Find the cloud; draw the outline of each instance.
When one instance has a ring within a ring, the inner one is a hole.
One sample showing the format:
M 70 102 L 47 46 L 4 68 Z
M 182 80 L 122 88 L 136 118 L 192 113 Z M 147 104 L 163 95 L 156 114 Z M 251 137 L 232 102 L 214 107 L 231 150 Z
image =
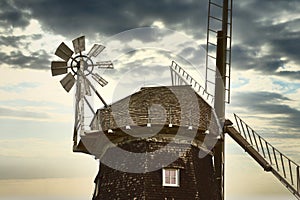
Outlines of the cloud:
M 277 93 L 267 92 L 242 92 L 235 94 L 233 98 L 235 98 L 236 102 L 239 102 L 236 104 L 245 104 L 251 106 L 254 104 L 256 105 L 257 104 L 275 102 L 279 102 L 285 100 L 289 101 L 290 99 L 282 95 Z M 250 105 L 246 103 L 250 103 L 252 105 Z
M 9 53 L 0 52 L 0 59 L 2 62 L 2 64 L 6 64 L 14 68 L 25 68 L 30 69 L 45 70 L 49 70 L 49 68 L 50 60 L 49 62 L 50 57 L 46 51 L 45 50 L 41 50 L 34 52 L 29 55 L 24 55 L 24 54 L 21 50 L 17 50 Z
M 6 46 L 19 47 L 21 44 L 21 40 L 25 39 L 27 37 L 25 36 L 0 36 L 0 45 Z
M 280 94 L 271 92 L 240 92 L 233 95 L 235 101 L 232 106 L 236 109 L 243 108 L 244 111 L 239 114 L 243 115 L 247 114 L 249 117 L 249 112 L 255 118 L 260 118 L 257 116 L 261 116 L 261 120 L 267 120 L 269 130 L 276 129 L 282 132 L 277 134 L 283 134 L 285 138 L 289 133 L 298 133 L 300 130 L 300 123 L 299 125 L 300 117 L 300 110 L 299 110 L 288 105 L 288 102 L 292 101 L 292 100 Z M 297 138 L 300 136 L 296 134 L 293 136 Z
M 300 43 L 300 21 L 297 16 L 300 10 L 299 1 L 293 0 L 288 2 L 279 0 L 274 3 L 274 1 L 265 1 L 263 2 L 255 0 L 246 3 L 244 2 L 235 2 L 234 22 L 233 31 L 234 42 L 233 51 L 233 65 L 236 70 L 247 70 L 252 69 L 267 75 L 274 75 L 294 79 L 299 79 L 299 65 L 300 59 L 298 55 L 300 48 L 297 44 Z M 294 70 L 284 69 L 286 65 L 293 65 Z
M 14 36 L 12 35 L 4 36 L 0 36 L 0 45 L 5 46 L 10 46 L 16 48 L 20 48 L 18 49 L 25 47 L 28 51 L 28 46 L 30 42 L 28 41 L 33 40 L 37 40 L 42 38 L 42 35 L 40 34 L 34 34 L 29 36 L 25 35 Z
M 274 73 L 280 75 L 278 76 L 286 77 L 296 80 L 300 80 L 300 71 L 281 71 Z
M 44 0 L 38 2 L 31 0 L 25 1 L 16 0 L 12 1 L 3 2 L 3 8 L 7 7 L 18 12 L 22 19 L 37 19 L 42 26 L 44 31 L 62 35 L 68 38 L 74 38 L 83 33 L 93 40 L 95 35 L 106 36 L 110 36 L 126 30 L 139 27 L 150 26 L 158 23 L 165 27 L 177 30 L 193 36 L 198 39 L 205 39 L 206 33 L 207 9 L 207 1 L 195 1 L 197 0 L 183 1 L 163 0 L 158 2 L 145 0 L 132 0 L 124 2 L 119 0 L 105 1 L 100 1 L 90 0 L 89 3 L 83 4 L 77 0 L 75 1 L 62 1 L 55 0 L 51 2 Z M 299 2 L 295 0 L 288 1 L 277 0 L 275 5 L 273 1 L 262 1 L 255 0 L 250 2 L 234 2 L 233 23 L 233 67 L 237 70 L 247 70 L 252 69 L 263 73 L 295 79 L 299 78 L 300 70 L 296 69 L 292 70 L 288 69 L 277 71 L 287 65 L 296 65 L 300 60 L 298 55 L 299 49 L 298 41 L 300 37 L 299 28 L 300 24 L 300 20 L 296 17 L 299 12 Z M 134 36 L 122 39 L 127 42 L 134 40 L 140 40 L 144 42 L 151 37 L 147 36 L 138 38 Z M 6 38 L 1 39 L 3 44 L 7 44 L 7 41 L 13 41 L 12 45 L 18 45 L 14 43 L 21 38 Z M 42 69 L 46 66 L 40 67 L 27 61 L 25 68 Z M 13 57 L 22 56 L 20 53 L 14 52 L 18 55 L 7 55 Z M 19 59 L 15 58 L 15 60 L 19 60 L 21 64 L 25 64 Z M 7 16 L 7 21 L 11 18 Z
M 22 82 L 17 84 L 11 85 L 0 86 L 0 90 L 3 90 L 9 92 L 15 92 L 19 93 L 25 91 L 23 90 L 32 89 L 38 87 L 39 85 L 38 83 L 30 82 Z
M 9 100 L 4 100 L 0 101 L 1 106 L 0 107 L 0 117 L 2 121 L 6 119 L 17 120 L 21 120 L 26 121 L 28 125 L 30 121 L 40 123 L 43 121 L 48 123 L 53 122 L 58 122 L 63 123 L 68 122 L 72 119 L 71 114 L 71 110 L 70 106 L 66 106 L 62 104 L 51 101 L 39 101 L 35 100 L 17 99 L 13 99 Z M 14 92 L 20 94 L 28 93 L 26 92 Z M 20 124 L 20 122 L 17 123 Z
M 31 118 L 39 119 L 43 118 L 41 119 L 49 118 L 49 117 L 46 113 L 36 112 L 24 110 L 11 109 L 11 108 L 0 107 L 0 117 L 12 117 L 16 118 L 33 119 Z
M 3 27 L 10 28 L 14 28 L 19 27 L 23 28 L 29 25 L 30 17 L 30 15 L 28 11 L 17 8 L 14 2 L 12 1 L 5 0 L 0 2 L 0 23 Z
M 131 0 L 124 2 L 119 0 L 105 1 L 100 1 L 92 0 L 87 3 L 83 3 L 80 1 L 61 1 L 57 0 L 49 1 L 24 1 L 16 0 L 14 1 L 20 10 L 23 9 L 29 10 L 33 18 L 37 18 L 47 29 L 59 34 L 73 37 L 80 33 L 84 32 L 90 34 L 99 33 L 107 35 L 112 35 L 133 28 L 152 25 L 156 21 L 161 21 L 170 28 L 180 30 L 184 30 L 187 32 L 194 32 L 194 27 L 199 28 L 197 32 L 201 35 L 205 34 L 205 30 L 207 2 L 203 1 L 197 1 L 193 0 L 189 1 L 183 1 L 165 0 L 161 1 L 135 0 Z

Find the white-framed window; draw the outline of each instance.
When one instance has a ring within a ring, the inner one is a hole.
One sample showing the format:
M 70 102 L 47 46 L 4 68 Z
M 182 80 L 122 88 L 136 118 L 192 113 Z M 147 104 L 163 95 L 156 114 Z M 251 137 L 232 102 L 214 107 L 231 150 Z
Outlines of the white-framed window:
M 164 168 L 162 172 L 163 178 L 162 176 L 163 186 L 179 187 L 179 177 L 180 173 L 179 169 L 173 168 Z

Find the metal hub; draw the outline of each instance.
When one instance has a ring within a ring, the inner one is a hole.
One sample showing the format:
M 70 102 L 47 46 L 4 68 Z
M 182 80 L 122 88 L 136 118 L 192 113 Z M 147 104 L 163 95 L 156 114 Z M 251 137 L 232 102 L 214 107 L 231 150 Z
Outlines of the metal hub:
M 75 57 L 74 57 L 71 62 L 71 69 L 73 72 L 73 73 L 77 75 L 78 69 L 79 71 L 81 67 L 82 68 L 83 74 L 86 76 L 90 75 L 93 72 L 94 66 L 92 59 L 85 55 L 79 55 Z

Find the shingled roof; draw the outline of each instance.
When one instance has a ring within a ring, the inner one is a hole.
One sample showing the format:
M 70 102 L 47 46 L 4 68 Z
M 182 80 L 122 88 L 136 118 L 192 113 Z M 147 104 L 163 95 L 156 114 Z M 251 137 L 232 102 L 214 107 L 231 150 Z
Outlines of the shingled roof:
M 107 131 L 109 129 L 116 129 L 128 126 L 134 127 L 135 126 L 145 126 L 149 123 L 159 125 L 166 125 L 171 124 L 174 126 L 191 126 L 202 131 L 206 130 L 210 127 L 216 131 L 218 127 L 217 126 L 215 116 L 213 115 L 213 111 L 210 105 L 201 97 L 189 86 L 162 86 L 158 87 L 144 87 L 139 91 L 119 101 L 114 103 L 107 108 L 103 108 L 98 110 L 95 118 L 92 123 L 92 129 Z
M 91 131 L 81 135 L 78 151 L 98 156 L 106 151 L 112 144 L 119 145 L 145 139 L 149 141 L 166 142 L 174 141 L 180 143 L 191 144 L 205 150 L 210 151 L 211 147 L 214 143 L 209 141 L 215 141 L 221 132 L 217 122 L 213 108 L 189 86 L 161 86 L 159 87 L 143 87 L 137 92 L 112 104 L 107 108 L 102 108 L 98 110 L 91 124 Z M 106 138 L 103 137 L 105 133 Z M 209 133 L 207 136 L 207 130 Z

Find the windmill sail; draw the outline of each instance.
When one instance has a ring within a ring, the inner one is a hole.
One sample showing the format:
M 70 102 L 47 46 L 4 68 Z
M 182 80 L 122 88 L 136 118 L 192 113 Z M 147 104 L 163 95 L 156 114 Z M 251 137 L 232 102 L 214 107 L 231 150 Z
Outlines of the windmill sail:
M 74 53 L 64 42 L 62 42 L 57 49 L 55 53 L 55 55 L 56 55 L 67 62 L 68 62 L 70 58 L 71 58 Z
M 213 96 L 206 91 L 204 87 L 200 84 L 188 73 L 174 61 L 172 61 L 172 63 L 170 67 L 172 81 L 172 85 L 191 85 L 191 86 L 194 90 L 199 95 L 205 100 L 206 100 L 208 104 L 213 105 L 211 104 L 215 101 L 214 100 Z
M 94 45 L 91 49 L 87 55 L 89 56 L 87 57 L 95 57 L 99 55 L 105 48 L 105 46 L 97 44 L 94 44 Z
M 60 75 L 62 74 L 66 74 L 67 72 L 67 62 L 61 61 L 52 61 L 51 64 L 51 68 L 52 76 Z
M 232 34 L 232 0 L 224 0 L 222 4 L 214 0 L 209 0 L 208 16 L 207 27 L 207 32 L 206 55 L 206 79 L 205 88 L 208 92 L 210 87 L 215 87 L 216 82 L 215 81 L 215 77 L 218 76 L 217 63 L 217 53 L 218 49 L 217 38 L 220 37 L 218 34 L 222 33 L 221 36 L 225 38 L 225 46 L 224 50 L 226 52 L 224 56 L 226 68 L 225 77 L 225 101 L 230 104 L 230 87 L 231 65 L 231 56 Z
M 75 39 L 72 41 L 75 53 L 77 54 L 78 53 L 82 53 L 80 52 L 85 51 L 85 36 L 80 36 L 82 37 L 79 37 Z
M 234 114 L 238 130 L 233 127 L 229 121 L 226 122 L 231 125 L 226 126 L 226 131 L 245 151 L 263 167 L 266 172 L 272 172 L 275 176 L 284 186 L 288 188 L 297 199 L 300 199 L 300 166 L 277 149 L 257 133 L 240 118 Z

